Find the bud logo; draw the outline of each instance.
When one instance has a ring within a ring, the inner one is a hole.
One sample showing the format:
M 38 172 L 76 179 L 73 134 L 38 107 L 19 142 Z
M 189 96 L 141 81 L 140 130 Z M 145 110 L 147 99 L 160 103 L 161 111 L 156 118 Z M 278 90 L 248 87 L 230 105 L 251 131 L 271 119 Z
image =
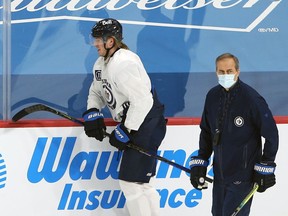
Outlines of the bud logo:
M 11 12 L 15 13 L 18 12 L 27 11 L 23 19 L 17 20 L 12 20 L 13 24 L 20 23 L 60 20 L 69 20 L 98 21 L 99 19 L 92 17 L 77 17 L 72 15 L 68 16 L 66 11 L 62 13 L 62 11 L 66 10 L 72 13 L 82 10 L 93 11 L 97 11 L 103 9 L 113 12 L 135 7 L 140 11 L 148 11 L 157 13 L 157 9 L 162 8 L 167 11 L 182 10 L 185 14 L 188 11 L 202 9 L 201 11 L 203 18 L 205 15 L 205 20 L 201 25 L 192 23 L 187 24 L 187 17 L 177 21 L 177 23 L 162 23 L 157 20 L 153 20 L 148 22 L 142 21 L 143 19 L 137 17 L 133 20 L 124 20 L 127 19 L 123 14 L 123 19 L 119 18 L 119 21 L 123 24 L 145 25 L 158 26 L 163 26 L 175 28 L 201 29 L 206 30 L 234 31 L 243 32 L 250 32 L 271 13 L 282 0 L 267 1 L 253 0 L 237 0 L 232 1 L 222 0 L 211 0 L 207 1 L 201 0 L 187 0 L 179 3 L 174 0 L 154 1 L 152 7 L 149 1 L 143 0 L 136 1 L 132 0 L 125 1 L 115 0 L 117 1 L 109 0 L 104 3 L 97 1 L 90 0 L 86 1 L 74 0 L 66 1 L 60 4 L 58 0 L 51 0 L 44 3 L 38 0 L 30 0 L 23 3 L 23 0 L 11 1 Z M 46 11 L 47 17 L 35 18 L 31 13 L 41 11 Z M 0 6 L 0 10 L 3 10 L 3 6 Z M 208 7 L 209 13 L 205 12 Z M 50 12 L 52 17 L 48 17 Z M 60 15 L 55 16 L 56 12 Z M 33 18 L 27 19 L 27 18 L 32 16 Z M 4 24 L 1 20 L 0 24 Z
M 6 179 L 6 174 L 7 174 L 6 170 L 6 166 L 3 158 L 2 157 L 1 153 L 0 156 L 0 189 L 5 187 Z

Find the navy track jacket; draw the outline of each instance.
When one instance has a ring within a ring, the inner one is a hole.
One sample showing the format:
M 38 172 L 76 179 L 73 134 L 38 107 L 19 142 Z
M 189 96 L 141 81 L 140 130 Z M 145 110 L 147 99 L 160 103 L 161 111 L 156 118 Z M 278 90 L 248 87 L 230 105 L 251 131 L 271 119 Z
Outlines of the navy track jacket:
M 213 163 L 214 180 L 226 183 L 237 181 L 251 181 L 255 163 L 262 161 L 267 161 L 274 162 L 278 148 L 278 130 L 272 114 L 264 98 L 251 87 L 238 79 L 237 83 L 228 91 L 219 85 L 211 89 L 206 96 L 204 108 L 200 125 L 201 131 L 199 145 L 199 156 L 204 159 L 208 160 L 214 151 Z M 220 132 L 218 138 L 215 134 L 218 128 Z M 261 137 L 263 137 L 264 144 Z

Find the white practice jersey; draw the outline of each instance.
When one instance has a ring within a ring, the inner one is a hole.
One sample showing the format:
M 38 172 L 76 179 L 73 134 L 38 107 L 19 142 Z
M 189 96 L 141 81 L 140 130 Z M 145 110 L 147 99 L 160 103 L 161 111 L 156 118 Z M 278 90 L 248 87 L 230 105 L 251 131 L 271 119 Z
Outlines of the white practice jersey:
M 126 49 L 119 49 L 106 63 L 103 57 L 99 57 L 95 63 L 93 68 L 94 78 L 90 87 L 87 105 L 87 109 L 96 108 L 100 110 L 106 106 L 108 107 L 114 120 L 121 123 L 121 117 L 123 113 L 123 104 L 129 101 L 130 105 L 127 113 L 125 123 L 125 127 L 132 130 L 138 130 L 144 119 L 150 110 L 153 104 L 153 100 L 151 90 L 151 81 L 138 55 Z

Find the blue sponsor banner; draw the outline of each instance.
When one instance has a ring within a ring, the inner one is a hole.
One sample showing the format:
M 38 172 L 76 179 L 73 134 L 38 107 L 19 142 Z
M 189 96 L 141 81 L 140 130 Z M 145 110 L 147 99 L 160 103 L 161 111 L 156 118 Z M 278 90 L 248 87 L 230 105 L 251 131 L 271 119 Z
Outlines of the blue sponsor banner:
M 90 44 L 89 37 L 92 26 L 100 19 L 108 17 L 117 18 L 124 26 L 124 41 L 132 51 L 136 52 L 141 58 L 163 102 L 166 106 L 166 116 L 190 116 L 197 117 L 201 116 L 205 95 L 209 88 L 217 84 L 214 61 L 217 56 L 225 52 L 230 52 L 236 55 L 240 61 L 241 78 L 260 92 L 271 106 L 274 115 L 287 115 L 287 105 L 283 106 L 283 102 L 287 94 L 286 82 L 288 81 L 287 42 L 288 33 L 286 17 L 287 1 L 279 0 L 234 0 L 230 1 L 218 0 L 174 1 L 176 0 L 157 1 L 141 0 L 137 1 L 127 0 L 110 1 L 74 0 L 63 1 L 59 0 L 15 0 L 10 3 L 11 17 L 11 108 L 12 114 L 27 104 L 39 99 L 65 108 L 76 117 L 80 117 L 85 108 L 89 85 L 92 79 L 92 67 L 98 56 L 95 48 Z M 0 13 L 4 12 L 6 8 L 0 2 Z M 276 92 L 279 98 L 273 97 Z M 4 22 L 0 21 L 2 27 Z

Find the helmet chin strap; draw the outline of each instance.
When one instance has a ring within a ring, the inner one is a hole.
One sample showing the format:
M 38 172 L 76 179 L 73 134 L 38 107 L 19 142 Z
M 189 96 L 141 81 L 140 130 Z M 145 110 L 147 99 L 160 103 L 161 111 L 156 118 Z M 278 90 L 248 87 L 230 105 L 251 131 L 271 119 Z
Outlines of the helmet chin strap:
M 108 57 L 109 53 L 109 52 L 111 48 L 106 48 L 106 41 L 104 44 L 104 47 L 106 51 L 106 53 L 104 57 L 105 61 L 109 56 Z
M 106 51 L 105 55 L 104 56 L 105 61 L 108 57 L 109 53 L 109 52 L 111 48 L 106 48 L 107 37 L 106 36 L 102 36 L 102 39 L 104 44 L 104 48 Z
M 104 47 L 106 51 L 106 53 L 104 57 L 104 61 L 105 60 L 109 59 L 107 58 L 110 57 L 112 54 L 109 56 L 110 49 L 111 50 L 113 47 L 114 49 L 114 47 L 116 43 L 115 42 L 115 38 L 114 41 L 113 45 L 111 48 L 107 48 L 106 45 L 107 38 L 104 38 L 103 36 Z

